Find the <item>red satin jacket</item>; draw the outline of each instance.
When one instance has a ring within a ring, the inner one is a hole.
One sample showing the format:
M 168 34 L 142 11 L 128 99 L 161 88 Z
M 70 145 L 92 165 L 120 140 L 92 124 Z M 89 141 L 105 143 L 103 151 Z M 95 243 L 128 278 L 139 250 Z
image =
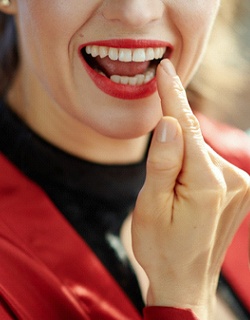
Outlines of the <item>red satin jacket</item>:
M 23 320 L 42 320 L 46 319 L 57 320 L 138 320 L 142 319 L 134 307 L 115 281 L 85 242 L 77 234 L 60 213 L 43 191 L 14 167 L 4 156 L 0 154 L 0 320 L 14 319 Z M 205 139 L 215 150 L 228 160 L 250 173 L 250 141 L 248 137 L 239 131 L 228 127 L 222 127 L 198 114 L 203 130 Z M 248 264 L 247 245 L 248 231 L 247 227 L 250 220 L 249 214 L 238 232 L 226 257 L 223 269 L 225 276 L 232 285 L 235 291 L 250 310 L 250 278 Z M 145 307 L 143 319 L 148 320 L 192 320 L 196 319 L 191 311 L 165 307 Z M 235 278 L 235 260 L 240 270 Z

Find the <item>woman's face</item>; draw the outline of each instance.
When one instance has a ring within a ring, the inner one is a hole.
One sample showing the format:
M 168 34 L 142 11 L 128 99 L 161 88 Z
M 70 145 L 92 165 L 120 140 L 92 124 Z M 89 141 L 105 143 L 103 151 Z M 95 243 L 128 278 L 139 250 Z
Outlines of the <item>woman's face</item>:
M 17 0 L 17 21 L 21 54 L 21 71 L 25 76 L 25 84 L 28 89 L 30 105 L 37 103 L 34 92 L 53 109 L 57 110 L 104 135 L 121 138 L 134 137 L 145 134 L 154 128 L 161 115 L 160 101 L 156 89 L 155 69 L 160 58 L 166 57 L 171 59 L 185 86 L 188 83 L 199 62 L 220 1 L 218 0 L 66 0 Z

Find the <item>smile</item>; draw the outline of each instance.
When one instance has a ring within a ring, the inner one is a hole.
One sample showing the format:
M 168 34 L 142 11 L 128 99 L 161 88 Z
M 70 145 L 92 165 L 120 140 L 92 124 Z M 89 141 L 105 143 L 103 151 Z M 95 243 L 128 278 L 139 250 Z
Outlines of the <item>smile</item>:
M 172 52 L 172 46 L 164 42 L 148 41 L 122 40 L 114 40 L 110 41 L 105 41 L 101 43 L 94 43 L 79 47 L 80 58 L 83 60 L 83 64 L 91 78 L 99 89 L 112 96 L 124 99 L 134 99 L 143 98 L 150 95 L 156 91 L 156 79 L 155 79 L 157 64 L 164 58 L 169 58 Z

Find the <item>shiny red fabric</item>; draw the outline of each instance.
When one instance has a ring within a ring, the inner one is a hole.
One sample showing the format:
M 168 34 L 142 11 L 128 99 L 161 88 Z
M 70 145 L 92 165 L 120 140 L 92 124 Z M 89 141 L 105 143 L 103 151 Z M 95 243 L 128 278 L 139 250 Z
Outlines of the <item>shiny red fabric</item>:
M 138 314 L 118 286 L 87 245 L 75 232 L 53 205 L 41 189 L 27 179 L 2 156 L 0 162 L 1 173 L 0 190 L 0 217 L 1 221 L 0 236 L 0 257 L 1 265 L 0 269 L 1 293 L 10 309 L 16 314 L 18 319 L 46 319 L 48 314 L 53 319 L 140 319 Z

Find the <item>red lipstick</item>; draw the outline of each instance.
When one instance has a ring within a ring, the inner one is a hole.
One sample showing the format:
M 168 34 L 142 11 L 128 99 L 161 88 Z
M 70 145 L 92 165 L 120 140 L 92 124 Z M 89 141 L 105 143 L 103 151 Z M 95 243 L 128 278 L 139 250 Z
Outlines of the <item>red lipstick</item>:
M 86 46 L 91 47 L 96 46 L 97 48 L 102 47 L 107 51 L 110 48 L 116 48 L 115 53 L 117 53 L 119 49 L 131 49 L 132 54 L 137 49 L 146 49 L 141 51 L 151 50 L 151 54 L 153 54 L 152 52 L 165 50 L 164 56 L 157 60 L 148 61 L 148 64 L 154 62 L 154 69 L 161 58 L 170 58 L 173 50 L 173 46 L 167 42 L 161 41 L 125 39 L 114 39 L 112 40 L 106 40 L 87 43 L 79 46 L 78 53 L 84 67 L 91 79 L 100 90 L 113 97 L 121 99 L 138 99 L 145 98 L 154 93 L 157 89 L 155 76 L 154 75 L 150 81 L 144 83 L 135 85 L 118 83 L 115 82 L 110 79 L 110 72 L 100 72 L 89 62 L 85 50 Z M 132 61 L 128 62 L 111 61 L 108 56 L 109 63 L 105 64 L 109 66 L 113 64 L 118 70 L 125 70 L 130 67 L 134 71 L 138 65 L 138 70 L 142 69 L 142 66 L 145 65 L 145 61 L 137 62 Z M 100 61 L 100 57 L 95 61 Z M 90 58 L 94 61 L 94 58 Z M 131 70 L 129 74 L 130 76 Z

